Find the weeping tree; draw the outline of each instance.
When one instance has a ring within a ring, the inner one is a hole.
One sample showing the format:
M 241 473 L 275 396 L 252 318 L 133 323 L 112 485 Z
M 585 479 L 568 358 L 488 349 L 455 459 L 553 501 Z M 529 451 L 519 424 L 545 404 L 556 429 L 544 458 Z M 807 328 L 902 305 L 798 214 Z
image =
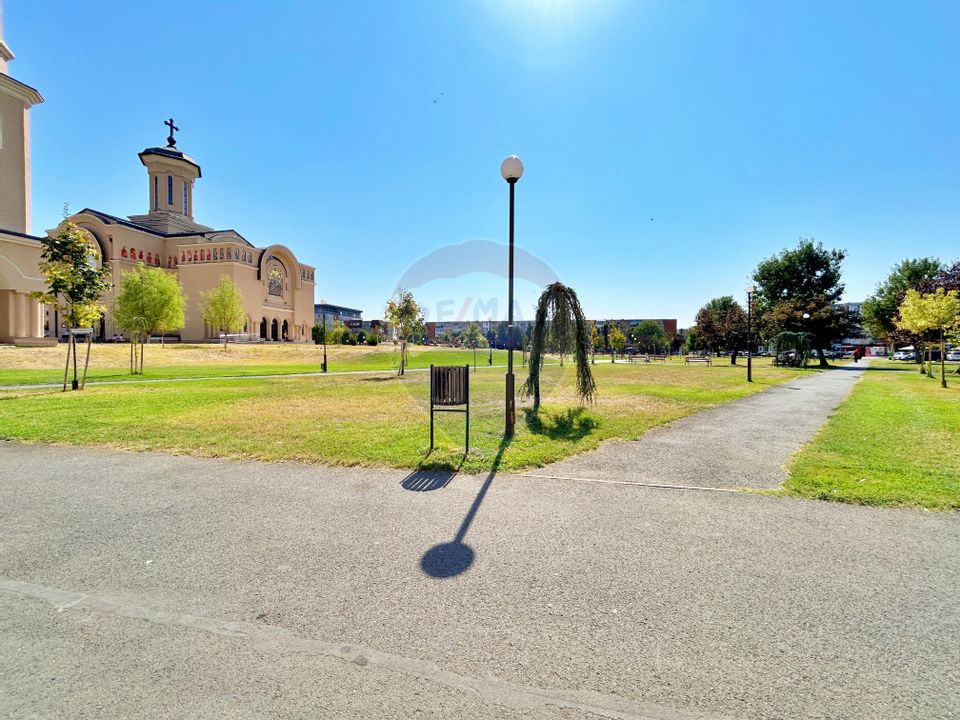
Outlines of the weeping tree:
M 575 360 L 577 372 L 577 391 L 581 401 L 593 401 L 596 393 L 596 385 L 590 369 L 588 355 L 591 345 L 589 326 L 585 318 L 575 291 L 561 283 L 557 282 L 547 286 L 539 300 L 533 332 L 529 361 L 529 377 L 520 391 L 523 396 L 533 396 L 533 408 L 535 412 L 540 408 L 540 382 L 544 356 L 548 343 L 561 347 L 569 347 Z
M 811 341 L 813 337 L 811 333 L 805 332 L 782 331 L 770 339 L 775 353 L 774 362 L 777 365 L 783 364 L 796 367 L 806 367 L 807 361 L 810 355 L 812 345 Z M 792 361 L 786 353 L 794 351 L 794 356 Z M 785 358 L 782 362 L 781 357 Z

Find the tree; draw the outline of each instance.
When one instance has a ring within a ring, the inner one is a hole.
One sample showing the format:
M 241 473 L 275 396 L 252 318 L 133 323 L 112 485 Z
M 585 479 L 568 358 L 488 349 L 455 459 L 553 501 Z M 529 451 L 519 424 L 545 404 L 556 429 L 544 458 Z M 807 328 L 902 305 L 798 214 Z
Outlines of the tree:
M 386 304 L 385 317 L 394 326 L 401 345 L 399 376 L 404 374 L 407 361 L 407 342 L 416 334 L 422 332 L 424 317 L 423 311 L 410 291 L 400 288 L 396 293 Z
M 906 259 L 894 266 L 886 279 L 878 285 L 872 296 L 866 299 L 862 307 L 862 321 L 864 326 L 872 336 L 890 343 L 894 340 L 898 330 L 896 323 L 897 313 L 908 289 L 922 290 L 943 271 L 942 263 L 934 258 L 928 258 Z
M 145 267 L 141 262 L 134 270 L 124 273 L 121 279 L 120 290 L 114 304 L 113 317 L 118 326 L 131 334 L 131 374 L 142 373 L 144 345 L 154 333 L 165 333 L 184 327 L 186 298 L 178 278 L 173 274 L 160 268 Z M 140 341 L 139 368 L 134 347 L 134 340 Z
M 73 362 L 73 375 L 72 390 L 80 389 L 84 386 L 92 339 L 92 327 L 99 321 L 106 308 L 100 303 L 101 296 L 111 289 L 109 261 L 102 257 L 98 247 L 80 227 L 65 218 L 58 228 L 56 236 L 41 239 L 42 248 L 40 270 L 46 279 L 47 291 L 31 293 L 32 297 L 53 308 L 60 313 L 70 332 L 63 387 L 65 392 L 71 357 Z M 87 343 L 87 349 L 82 382 L 78 382 L 76 341 L 74 329 L 91 328 Z
M 316 345 L 319 345 L 323 343 L 325 339 L 326 327 L 321 323 L 317 323 L 313 325 L 311 333 L 312 334 L 312 338 Z
M 854 325 L 852 319 L 844 309 L 835 306 L 843 295 L 844 287 L 841 278 L 841 265 L 846 253 L 842 250 L 827 250 L 811 239 L 801 239 L 796 248 L 783 250 L 780 254 L 762 261 L 754 271 L 753 278 L 758 287 L 755 299 L 759 326 L 763 337 L 770 338 L 784 331 L 811 333 L 813 347 L 817 352 L 821 368 L 828 365 L 823 350 L 835 340 L 853 333 Z
M 656 353 L 658 348 L 666 342 L 666 334 L 662 326 L 657 322 L 650 320 L 645 320 L 635 328 L 634 333 L 638 347 L 643 352 L 651 352 Z
M 904 300 L 900 305 L 897 326 L 905 328 L 919 335 L 929 331 L 935 331 L 939 334 L 941 376 L 941 387 L 947 388 L 945 369 L 945 335 L 949 330 L 960 327 L 960 301 L 957 290 L 946 291 L 942 288 L 937 288 L 935 292 L 922 294 L 913 289 L 907 291 Z
M 327 332 L 327 343 L 338 345 L 342 344 L 344 330 L 346 329 L 342 321 L 335 320 L 331 328 Z
M 581 402 L 594 400 L 596 387 L 587 358 L 589 343 L 589 333 L 586 321 L 577 296 L 574 290 L 557 281 L 547 286 L 539 299 L 534 327 L 532 347 L 530 353 L 529 376 L 521 391 L 522 395 L 533 395 L 534 400 L 533 407 L 535 413 L 540 407 L 540 378 L 546 349 L 548 325 L 553 326 L 558 323 L 568 328 L 574 340 L 574 357 L 577 369 L 577 391 Z M 566 314 L 566 317 L 559 317 L 558 313 Z
M 603 339 L 599 329 L 597 326 L 595 321 L 590 321 L 590 336 L 591 364 L 595 364 L 595 354 L 597 350 L 602 348 L 603 344 Z
M 731 364 L 735 364 L 739 348 L 746 342 L 747 328 L 747 314 L 731 295 L 727 295 L 712 299 L 699 310 L 695 319 L 697 335 L 697 340 L 702 346 L 710 349 L 718 356 L 727 350 L 731 355 Z
M 474 363 L 475 372 L 477 367 L 477 348 L 485 346 L 486 342 L 482 332 L 478 323 L 472 322 L 468 327 L 463 336 L 466 346 L 473 349 Z
M 626 344 L 626 337 L 620 329 L 616 325 L 611 325 L 608 334 L 608 341 L 611 348 L 611 363 L 615 362 L 615 355 L 618 351 L 621 355 Z
M 238 332 L 243 326 L 246 314 L 242 294 L 234 282 L 229 276 L 223 275 L 219 283 L 213 290 L 206 292 L 201 292 L 201 316 L 208 324 L 219 332 L 224 334 L 224 349 L 226 352 L 229 333 Z
M 784 365 L 806 368 L 811 348 L 811 334 L 806 332 L 799 332 L 783 331 L 769 340 L 774 350 L 774 365 Z M 792 352 L 793 356 L 788 355 Z

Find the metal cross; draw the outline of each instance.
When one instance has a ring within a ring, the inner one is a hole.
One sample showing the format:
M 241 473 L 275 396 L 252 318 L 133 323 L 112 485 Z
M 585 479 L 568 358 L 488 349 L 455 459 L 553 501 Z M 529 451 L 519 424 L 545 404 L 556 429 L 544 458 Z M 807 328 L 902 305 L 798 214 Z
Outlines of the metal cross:
M 172 148 L 176 146 L 176 141 L 173 134 L 175 131 L 179 131 L 179 128 L 175 126 L 173 118 L 171 118 L 163 123 L 168 126 L 170 130 L 170 133 L 167 139 L 167 146 Z

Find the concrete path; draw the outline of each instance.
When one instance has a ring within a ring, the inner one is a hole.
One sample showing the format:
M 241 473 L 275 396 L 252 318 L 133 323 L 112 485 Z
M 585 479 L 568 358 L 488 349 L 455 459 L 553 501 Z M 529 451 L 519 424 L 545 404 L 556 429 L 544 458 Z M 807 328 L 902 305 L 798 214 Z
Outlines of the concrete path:
M 597 450 L 532 471 L 532 475 L 713 488 L 777 488 L 786 477 L 785 465 L 796 451 L 811 438 L 848 394 L 853 384 L 862 377 L 867 361 L 861 361 L 771 388 L 761 393 L 702 412 L 650 431 L 634 442 L 618 441 L 606 443 Z
M 527 718 L 624 718 L 658 720 L 705 718 L 883 720 L 960 717 L 960 565 L 960 519 L 957 515 L 867 508 L 737 493 L 691 491 L 510 476 L 455 477 L 432 483 L 424 474 L 203 459 L 0 442 L 0 717 L 21 718 Z

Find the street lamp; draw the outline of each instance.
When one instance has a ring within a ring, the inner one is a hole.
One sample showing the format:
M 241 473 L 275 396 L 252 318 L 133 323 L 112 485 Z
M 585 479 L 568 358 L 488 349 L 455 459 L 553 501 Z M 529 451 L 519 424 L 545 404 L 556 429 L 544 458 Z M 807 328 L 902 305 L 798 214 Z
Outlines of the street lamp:
M 747 381 L 752 383 L 752 297 L 756 289 L 753 284 L 749 284 L 744 288 L 747 295 L 748 322 L 747 335 Z
M 505 437 L 509 438 L 514 435 L 515 419 L 515 399 L 513 366 L 514 322 L 513 313 L 514 281 L 514 223 L 515 185 L 522 175 L 524 168 L 522 161 L 514 154 L 504 159 L 501 165 L 501 174 L 503 178 L 509 185 L 509 234 L 508 289 L 508 365 L 506 377 L 505 416 Z
M 323 335 L 323 351 L 324 353 L 321 371 L 326 374 L 328 368 L 327 361 L 327 343 L 326 339 L 327 335 L 326 312 L 325 305 L 322 311 Z

